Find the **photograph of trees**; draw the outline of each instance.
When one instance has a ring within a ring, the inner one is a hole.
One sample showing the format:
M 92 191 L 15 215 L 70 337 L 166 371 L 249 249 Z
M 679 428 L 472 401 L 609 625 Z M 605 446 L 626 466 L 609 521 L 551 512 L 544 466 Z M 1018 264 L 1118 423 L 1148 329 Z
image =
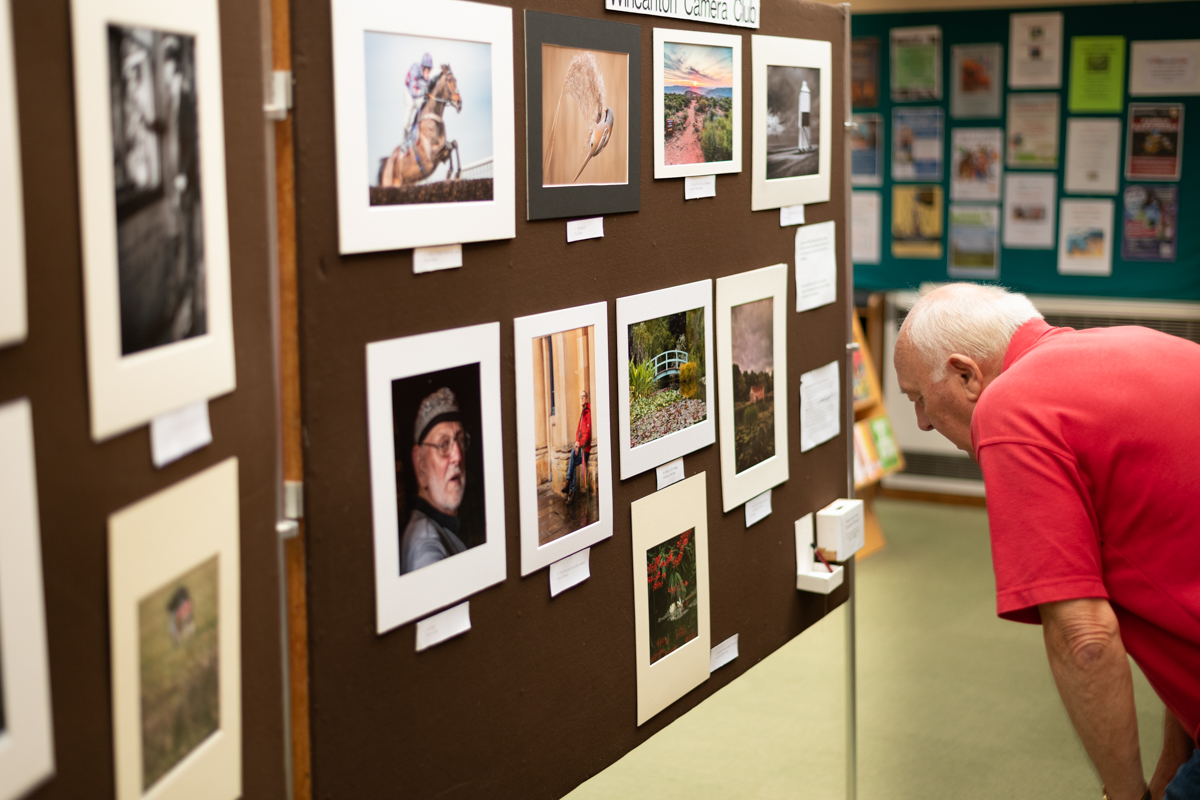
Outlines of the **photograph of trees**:
M 628 326 L 630 430 L 630 447 L 636 447 L 689 427 L 707 419 L 704 308 L 696 309 L 651 319 Z
M 736 472 L 740 473 L 775 455 L 773 360 L 773 297 L 763 299 L 735 306 L 731 310 L 731 331 L 732 379 L 734 402 L 735 454 Z

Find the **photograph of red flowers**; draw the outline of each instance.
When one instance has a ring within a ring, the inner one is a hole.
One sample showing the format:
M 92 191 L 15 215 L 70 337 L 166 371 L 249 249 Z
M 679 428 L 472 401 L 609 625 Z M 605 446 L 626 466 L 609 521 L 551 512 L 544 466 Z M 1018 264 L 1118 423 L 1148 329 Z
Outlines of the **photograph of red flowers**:
M 650 650 L 650 664 L 655 663 L 698 636 L 697 589 L 697 566 L 694 536 L 695 528 L 692 528 L 647 551 L 647 574 Z

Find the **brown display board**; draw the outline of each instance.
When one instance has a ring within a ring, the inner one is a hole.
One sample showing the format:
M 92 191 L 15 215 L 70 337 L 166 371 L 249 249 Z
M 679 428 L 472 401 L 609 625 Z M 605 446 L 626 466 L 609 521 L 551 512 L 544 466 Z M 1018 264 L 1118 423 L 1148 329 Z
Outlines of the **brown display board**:
M 747 530 L 743 510 L 721 512 L 719 444 L 684 457 L 687 475 L 707 472 L 712 642 L 740 634 L 740 657 L 641 728 L 637 727 L 630 503 L 656 490 L 653 471 L 615 485 L 613 537 L 591 549 L 591 579 L 551 600 L 545 570 L 521 579 L 519 565 L 513 318 L 602 300 L 609 303 L 609 325 L 615 325 L 615 298 L 785 262 L 794 267 L 795 228 L 781 228 L 778 211 L 750 212 L 751 31 L 603 10 L 603 2 L 529 0 L 514 11 L 517 207 L 516 239 L 464 245 L 462 269 L 414 276 L 410 250 L 344 257 L 338 255 L 330 0 L 293 8 L 298 233 L 311 697 L 313 797 L 555 798 L 567 793 L 753 666 L 848 598 L 849 583 L 827 598 L 795 590 L 794 520 L 847 494 L 847 432 L 801 456 L 798 387 L 802 373 L 837 360 L 845 371 L 849 321 L 846 155 L 840 122 L 849 116 L 844 70 L 848 20 L 843 9 L 800 0 L 763 0 L 759 34 L 831 40 L 834 70 L 831 200 L 805 209 L 809 223 L 837 220 L 839 302 L 797 315 L 793 272 L 788 272 L 788 408 L 790 480 L 773 490 L 773 515 Z M 501 375 L 508 580 L 471 598 L 472 631 L 425 652 L 415 653 L 413 624 L 376 636 L 372 524 L 368 453 L 365 345 L 371 341 L 494 321 L 501 322 Z M 743 172 L 716 177 L 716 198 L 684 202 L 682 181 L 652 179 L 652 70 L 641 71 L 641 210 L 604 219 L 605 238 L 566 244 L 564 220 L 526 222 L 524 25 L 524 8 L 640 24 L 643 64 L 649 61 L 654 26 L 743 35 Z M 615 371 L 615 344 L 611 340 L 606 367 Z
M 113 748 L 109 656 L 107 519 L 111 513 L 232 456 L 238 456 L 240 476 L 243 783 L 246 798 L 285 798 L 286 792 L 278 538 L 275 534 L 278 437 L 273 351 L 269 202 L 263 112 L 263 54 L 258 3 L 221 0 L 220 7 L 233 315 L 238 389 L 209 404 L 214 443 L 158 471 L 152 466 L 146 426 L 101 444 L 92 443 L 89 428 L 69 0 L 15 0 L 13 11 L 26 230 L 29 330 L 27 342 L 0 350 L 0 402 L 29 396 L 33 415 L 57 774 L 29 797 L 39 800 L 113 797 Z

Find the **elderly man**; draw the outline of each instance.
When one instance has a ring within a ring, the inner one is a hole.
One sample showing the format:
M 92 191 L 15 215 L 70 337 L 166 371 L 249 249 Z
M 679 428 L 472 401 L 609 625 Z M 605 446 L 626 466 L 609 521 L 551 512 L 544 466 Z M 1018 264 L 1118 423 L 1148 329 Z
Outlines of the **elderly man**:
M 920 428 L 938 431 L 979 462 L 985 483 L 1000 617 L 1042 625 L 1050 666 L 1066 709 L 1112 800 L 1200 798 L 1200 755 L 1195 742 L 1200 722 L 1200 477 L 1196 464 L 1200 435 L 1194 412 L 1200 393 L 1200 346 L 1179 338 L 1135 326 L 1078 331 L 1051 327 L 1024 296 L 989 286 L 950 283 L 924 295 L 906 317 L 893 354 L 899 386 L 914 403 Z M 1165 704 L 1164 748 L 1149 786 L 1144 783 L 1128 654 L 1137 662 Z
M 467 547 L 460 537 L 460 521 L 458 511 L 464 496 L 466 478 L 464 460 L 471 439 L 463 428 L 460 410 L 455 396 L 449 388 L 443 387 L 425 398 L 419 406 L 414 426 L 414 444 L 410 454 L 419 492 L 401 540 L 401 575 L 465 551 Z
M 563 493 L 568 503 L 573 503 L 576 491 L 576 471 L 579 465 L 586 464 L 587 460 L 590 455 L 591 421 L 589 398 L 587 391 L 583 389 L 580 394 L 581 412 L 571 454 L 569 458 L 567 469 L 567 482 L 564 488 Z

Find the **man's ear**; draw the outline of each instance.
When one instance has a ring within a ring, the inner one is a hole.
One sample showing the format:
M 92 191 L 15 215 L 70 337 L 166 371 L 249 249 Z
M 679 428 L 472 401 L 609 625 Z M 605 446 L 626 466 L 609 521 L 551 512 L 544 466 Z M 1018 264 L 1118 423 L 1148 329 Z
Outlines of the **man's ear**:
M 982 369 L 972 358 L 956 353 L 948 357 L 948 365 L 954 380 L 962 386 L 968 400 L 972 402 L 977 402 L 982 392 L 984 385 L 984 377 Z

